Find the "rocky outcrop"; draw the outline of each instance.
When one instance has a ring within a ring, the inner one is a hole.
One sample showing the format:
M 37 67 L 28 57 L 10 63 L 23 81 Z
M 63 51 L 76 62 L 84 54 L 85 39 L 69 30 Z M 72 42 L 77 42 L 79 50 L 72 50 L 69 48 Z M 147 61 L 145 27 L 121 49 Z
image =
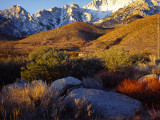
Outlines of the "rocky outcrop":
M 74 99 L 84 99 L 90 103 L 91 103 L 94 110 L 95 114 L 99 114 L 97 115 L 102 117 L 100 118 L 107 119 L 114 119 L 119 118 L 128 119 L 132 117 L 138 112 L 141 110 L 141 106 L 142 106 L 141 102 L 140 102 L 136 100 L 121 94 L 113 92 L 106 91 L 93 89 L 79 88 L 80 89 L 76 89 L 69 93 L 69 94 L 65 99 L 64 101 L 68 107 L 72 107 L 74 104 Z

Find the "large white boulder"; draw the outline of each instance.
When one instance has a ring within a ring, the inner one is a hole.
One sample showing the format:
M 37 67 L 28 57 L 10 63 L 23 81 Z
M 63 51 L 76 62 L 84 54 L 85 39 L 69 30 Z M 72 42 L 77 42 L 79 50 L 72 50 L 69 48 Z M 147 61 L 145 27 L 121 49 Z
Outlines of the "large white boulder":
M 79 88 L 80 89 L 76 89 L 70 92 L 68 96 L 64 99 L 65 104 L 69 107 L 73 107 L 75 98 L 76 99 L 80 99 L 80 100 L 84 99 L 88 102 L 91 103 L 94 110 L 97 115 L 102 117 L 104 119 L 113 119 L 120 118 L 127 119 L 133 117 L 136 113 L 140 111 L 141 109 L 142 103 L 137 100 L 133 99 L 129 97 L 118 93 L 107 91 L 93 89 Z
M 61 93 L 70 88 L 75 86 L 79 86 L 82 85 L 82 81 L 79 80 L 73 77 L 68 77 L 60 79 L 59 79 L 53 82 L 52 83 L 50 88 L 52 89 L 50 90 L 55 90 Z

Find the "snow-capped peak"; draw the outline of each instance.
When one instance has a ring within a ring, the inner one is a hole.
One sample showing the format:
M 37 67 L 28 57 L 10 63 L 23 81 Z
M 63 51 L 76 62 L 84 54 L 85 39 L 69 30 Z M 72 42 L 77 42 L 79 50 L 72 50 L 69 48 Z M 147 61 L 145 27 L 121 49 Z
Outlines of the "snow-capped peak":
M 113 11 L 114 12 L 120 8 L 124 7 L 128 5 L 134 1 L 135 0 L 95 0 L 93 1 L 87 5 L 82 8 L 95 10 L 104 11 Z
M 69 5 L 65 5 L 61 8 L 66 9 L 70 8 L 69 7 Z
M 19 5 L 13 5 L 13 6 L 8 9 L 7 9 L 3 11 L 2 12 L 2 13 L 5 17 L 10 18 L 14 17 L 15 19 L 15 17 L 18 18 L 23 18 L 23 20 L 25 16 L 26 17 L 30 19 L 31 19 L 31 15 L 23 8 Z
M 57 7 L 53 7 L 48 10 L 48 11 L 52 12 L 56 9 L 59 9 Z
M 80 7 L 76 4 L 72 4 L 68 7 L 73 8 L 78 8 Z

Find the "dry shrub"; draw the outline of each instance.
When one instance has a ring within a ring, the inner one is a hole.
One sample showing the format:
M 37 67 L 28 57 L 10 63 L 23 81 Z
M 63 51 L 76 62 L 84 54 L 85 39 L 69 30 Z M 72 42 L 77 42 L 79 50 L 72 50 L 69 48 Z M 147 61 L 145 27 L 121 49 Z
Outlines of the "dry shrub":
M 77 52 L 70 52 L 69 55 L 73 57 L 78 57 L 79 55 L 79 53 Z
M 75 99 L 77 98 L 74 99 L 75 107 L 74 113 L 75 112 L 74 118 L 77 119 L 88 119 L 93 115 L 94 111 L 92 110 L 92 106 L 90 103 L 89 105 L 87 101 L 84 97 L 84 99 Z
M 35 117 L 46 117 L 46 114 L 51 117 L 52 111 L 54 111 L 60 107 L 57 101 L 57 97 L 58 97 L 55 91 L 52 91 L 50 92 L 47 85 L 42 81 L 35 81 L 31 83 L 15 83 L 14 85 L 6 86 L 6 88 L 3 88 L 3 89 L 0 96 L 0 108 L 4 108 L 1 110 L 0 111 L 2 115 L 2 118 L 10 119 L 10 117 L 13 119 L 30 119 Z M 54 117 L 56 116 L 55 114 Z
M 32 86 L 30 87 L 30 91 L 29 95 L 32 100 L 37 101 L 37 100 L 42 98 L 46 93 L 46 92 L 48 89 L 48 87 L 46 83 L 40 80 L 38 81 L 34 81 L 32 82 Z
M 109 88 L 113 88 L 117 86 L 118 84 L 119 83 L 123 80 L 125 79 L 124 74 L 120 72 L 114 72 L 104 71 L 105 70 L 101 71 L 96 75 L 95 74 L 95 78 L 97 78 L 101 79 L 104 86 L 105 87 Z
M 117 88 L 117 90 L 121 92 L 130 96 L 135 97 L 133 98 L 137 97 L 137 93 L 139 95 L 140 94 L 141 96 L 143 89 L 143 87 L 141 83 L 140 83 L 136 80 L 125 80 L 119 84 Z
M 31 104 L 31 101 L 29 97 L 29 95 L 30 91 L 28 86 L 29 85 L 25 84 L 23 86 L 19 84 L 15 84 L 14 86 L 7 86 L 2 89 L 2 93 L 1 98 L 2 100 L 0 102 L 3 101 L 3 103 L 1 104 L 9 106 L 16 105 L 22 105 L 22 103 L 24 107 L 24 104 L 28 106 L 32 105 Z
M 160 106 L 158 104 L 156 107 L 152 105 L 152 110 L 148 110 L 148 112 L 152 120 L 160 120 Z
M 83 98 L 75 98 L 73 93 L 71 96 L 71 101 L 65 105 L 65 111 L 63 111 L 64 113 L 62 114 L 66 117 L 65 118 L 69 119 L 80 120 L 93 120 L 97 117 L 101 117 L 97 115 L 96 114 L 94 110 L 93 111 L 93 107 L 92 105 L 85 97 Z
M 141 101 L 145 104 L 151 105 L 152 103 L 155 104 L 160 104 L 160 84 L 158 80 L 154 79 L 149 79 L 144 83 L 140 83 L 136 80 L 125 80 L 118 85 L 116 89 L 120 92 L 127 95 L 137 99 Z
M 19 56 L 21 56 L 22 52 L 21 54 L 21 51 L 18 51 L 16 47 L 15 49 L 15 45 L 16 43 L 12 41 L 8 41 L 10 42 L 0 42 L 0 58 L 15 58 Z

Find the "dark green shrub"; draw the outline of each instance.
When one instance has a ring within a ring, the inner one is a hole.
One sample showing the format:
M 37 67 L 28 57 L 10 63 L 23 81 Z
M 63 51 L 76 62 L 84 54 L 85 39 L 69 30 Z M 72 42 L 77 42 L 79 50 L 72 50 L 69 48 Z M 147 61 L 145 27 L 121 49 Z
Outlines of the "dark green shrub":
M 82 79 L 82 77 L 92 76 L 97 72 L 105 68 L 102 61 L 100 59 L 94 58 L 86 59 L 80 58 L 76 58 L 78 59 L 71 59 L 67 62 L 64 64 L 62 64 L 64 68 L 63 67 L 64 72 L 63 74 L 70 76 L 76 77 L 77 78 Z
M 36 79 L 40 79 L 45 80 L 48 82 L 53 81 L 60 78 L 71 76 L 75 77 L 80 79 L 85 76 L 91 76 L 95 74 L 98 71 L 102 69 L 104 69 L 103 62 L 96 58 L 89 59 L 77 58 L 73 58 L 66 52 L 51 48 L 42 48 L 33 52 L 29 55 L 31 62 L 21 69 L 21 75 L 22 79 L 28 80 L 31 81 Z
M 131 52 L 121 49 L 110 49 L 105 51 L 104 51 L 101 53 L 97 53 L 96 55 L 101 58 L 105 61 L 105 64 L 109 70 L 110 71 L 116 72 L 117 71 L 123 72 L 127 70 L 127 68 L 129 68 L 134 64 L 138 63 L 139 62 L 144 62 L 148 60 L 149 59 L 147 59 L 141 54 L 129 53 Z
M 0 88 L 4 85 L 9 84 L 15 82 L 17 78 L 20 78 L 20 71 L 21 67 L 25 65 L 25 61 L 21 61 L 9 60 L 5 59 L 2 61 L 0 61 Z
M 29 54 L 29 58 L 36 63 L 40 64 L 44 64 L 48 66 L 54 66 L 58 64 L 61 64 L 69 60 L 70 56 L 67 52 L 58 50 L 59 49 L 47 48 L 40 48 L 36 50 Z

